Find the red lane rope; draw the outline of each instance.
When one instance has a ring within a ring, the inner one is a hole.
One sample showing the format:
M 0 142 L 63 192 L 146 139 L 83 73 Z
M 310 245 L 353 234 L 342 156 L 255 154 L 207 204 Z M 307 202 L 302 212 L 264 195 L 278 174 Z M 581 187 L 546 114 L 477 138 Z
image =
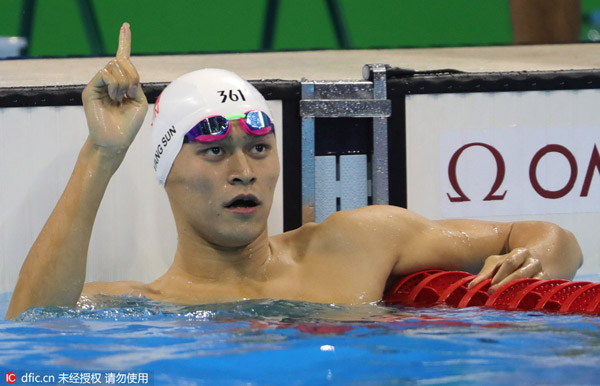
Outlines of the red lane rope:
M 504 310 L 531 310 L 564 313 L 575 313 L 600 315 L 600 283 L 594 283 L 579 281 L 533 279 L 529 278 L 514 280 L 504 285 L 491 294 L 487 292 L 491 283 L 490 279 L 484 280 L 471 288 L 467 287 L 475 275 L 460 271 L 429 270 L 417 272 L 399 279 L 386 293 L 383 298 L 384 302 L 416 307 L 432 306 L 442 304 L 452 307 L 458 308 L 478 306 Z

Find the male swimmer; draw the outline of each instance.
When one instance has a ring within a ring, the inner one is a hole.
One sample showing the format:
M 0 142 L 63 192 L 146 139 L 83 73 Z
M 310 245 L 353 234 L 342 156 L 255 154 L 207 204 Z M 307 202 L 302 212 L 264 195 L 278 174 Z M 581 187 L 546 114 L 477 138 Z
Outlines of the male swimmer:
M 172 265 L 165 274 L 149 284 L 129 281 L 85 283 L 87 252 L 92 228 L 100 202 L 110 179 L 119 166 L 142 124 L 147 110 L 147 102 L 139 82 L 138 74 L 130 59 L 131 32 L 127 23 L 121 29 L 117 55 L 87 84 L 82 96 L 90 134 L 82 148 L 70 179 L 61 198 L 24 262 L 6 317 L 13 318 L 30 307 L 57 306 L 75 306 L 81 294 L 124 294 L 177 303 L 197 304 L 255 298 L 270 298 L 332 303 L 356 304 L 379 301 L 390 278 L 426 269 L 464 270 L 479 273 L 473 284 L 492 277 L 492 291 L 510 280 L 527 277 L 542 278 L 572 278 L 582 260 L 581 250 L 572 234 L 553 224 L 538 222 L 499 223 L 467 220 L 431 221 L 400 207 L 374 206 L 336 213 L 320 224 L 310 223 L 290 232 L 270 237 L 267 233 L 267 222 L 279 169 L 274 127 L 266 101 L 254 87 L 233 73 L 210 69 L 192 72 L 175 80 L 163 91 L 153 123 L 154 165 L 158 179 L 168 194 L 178 233 L 178 244 Z

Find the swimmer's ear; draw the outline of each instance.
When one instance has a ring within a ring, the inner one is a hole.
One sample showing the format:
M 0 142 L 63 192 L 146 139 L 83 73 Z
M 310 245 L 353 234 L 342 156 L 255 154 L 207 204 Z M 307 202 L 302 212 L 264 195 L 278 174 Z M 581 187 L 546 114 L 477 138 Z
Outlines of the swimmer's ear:
M 131 34 L 130 25 L 126 22 L 121 26 L 119 38 L 118 49 L 116 55 L 116 59 L 130 59 L 131 43 Z

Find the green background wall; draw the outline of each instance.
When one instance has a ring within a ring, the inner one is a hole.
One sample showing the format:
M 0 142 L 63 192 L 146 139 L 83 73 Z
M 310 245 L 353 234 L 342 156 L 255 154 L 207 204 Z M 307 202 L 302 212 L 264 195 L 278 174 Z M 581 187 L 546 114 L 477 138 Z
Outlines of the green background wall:
M 131 23 L 134 36 L 132 52 L 136 54 L 259 51 L 261 47 L 267 0 L 223 0 L 219 1 L 191 0 L 90 0 L 99 25 L 105 54 L 112 54 L 116 49 L 119 25 L 124 21 Z M 508 0 L 339 0 L 352 49 L 512 44 Z M 29 56 L 78 56 L 95 54 L 88 40 L 84 23 L 80 11 L 80 2 L 76 0 L 37 0 L 32 20 L 33 24 L 29 52 Z M 339 49 L 338 43 L 325 0 L 280 0 L 277 18 L 271 21 L 275 31 L 273 43 L 273 50 Z M 0 0 L 0 36 L 14 36 L 19 35 L 24 0 Z M 582 0 L 582 41 L 588 41 L 589 32 L 593 27 L 589 21 L 591 12 L 600 8 L 600 0 Z

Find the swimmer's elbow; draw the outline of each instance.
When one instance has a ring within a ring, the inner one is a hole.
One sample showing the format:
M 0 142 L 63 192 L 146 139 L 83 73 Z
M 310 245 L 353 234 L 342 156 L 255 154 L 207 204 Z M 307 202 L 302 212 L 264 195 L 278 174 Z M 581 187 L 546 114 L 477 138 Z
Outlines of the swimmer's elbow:
M 565 238 L 567 243 L 570 245 L 571 253 L 570 253 L 573 264 L 576 267 L 573 274 L 574 275 L 575 273 L 583 264 L 584 257 L 580 246 L 574 234 L 567 230 L 563 229 L 564 235 L 563 237 Z
M 558 278 L 562 278 L 571 280 L 575 275 L 577 271 L 583 264 L 583 254 L 580 246 L 574 234 L 571 232 L 554 224 L 548 224 L 551 228 L 551 234 L 555 236 L 553 243 L 555 246 L 555 251 L 554 258 L 557 269 L 556 275 L 550 275 Z

